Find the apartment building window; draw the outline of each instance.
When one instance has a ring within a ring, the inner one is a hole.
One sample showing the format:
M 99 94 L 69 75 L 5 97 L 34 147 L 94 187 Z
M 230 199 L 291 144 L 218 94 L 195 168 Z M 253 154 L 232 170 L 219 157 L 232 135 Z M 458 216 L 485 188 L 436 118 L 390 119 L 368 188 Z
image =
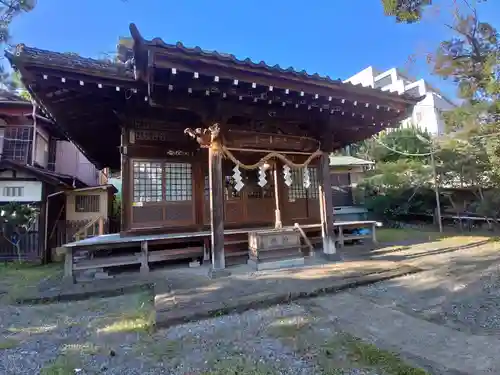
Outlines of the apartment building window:
M 22 187 L 18 186 L 18 187 L 13 186 L 11 187 L 4 187 L 3 190 L 3 196 L 8 197 L 22 197 L 24 194 L 24 187 Z
M 100 212 L 100 195 L 75 195 L 75 212 Z
M 31 155 L 32 133 L 32 128 L 19 126 L 5 127 L 4 136 L 3 151 L 2 158 L 5 159 L 16 161 L 24 163 L 28 163 Z
M 0 128 L 0 158 L 3 153 L 4 140 L 5 128 Z
M 417 111 L 416 114 L 416 120 L 417 124 L 422 122 L 423 116 L 421 111 Z

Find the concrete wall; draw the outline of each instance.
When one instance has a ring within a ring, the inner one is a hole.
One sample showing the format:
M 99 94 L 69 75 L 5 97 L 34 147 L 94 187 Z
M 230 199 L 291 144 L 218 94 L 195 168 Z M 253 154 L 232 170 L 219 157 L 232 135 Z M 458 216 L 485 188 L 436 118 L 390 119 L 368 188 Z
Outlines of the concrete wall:
M 0 172 L 0 178 L 13 178 L 9 181 L 0 181 L 0 202 L 22 202 L 29 203 L 40 202 L 42 198 L 42 182 L 38 181 L 30 181 L 18 180 L 25 178 L 33 178 L 33 176 L 19 172 L 16 173 L 16 180 L 13 176 L 13 171 L 7 170 Z M 12 196 L 6 195 L 7 192 L 5 188 L 21 188 L 21 196 Z

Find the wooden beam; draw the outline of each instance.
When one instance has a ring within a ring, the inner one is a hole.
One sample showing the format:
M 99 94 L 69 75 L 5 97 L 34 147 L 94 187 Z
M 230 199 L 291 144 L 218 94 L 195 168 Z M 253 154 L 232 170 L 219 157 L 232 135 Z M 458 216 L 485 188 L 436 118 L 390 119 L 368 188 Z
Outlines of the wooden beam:
M 170 51 L 165 54 L 165 49 L 152 47 L 154 63 L 157 68 L 175 69 L 179 72 L 199 73 L 200 75 L 217 76 L 221 79 L 236 80 L 243 82 L 251 82 L 261 86 L 279 88 L 299 92 L 306 92 L 310 94 L 332 97 L 354 101 L 358 100 L 372 104 L 387 105 L 388 100 L 397 105 L 405 104 L 409 101 L 394 95 L 390 97 L 387 93 L 383 93 L 349 84 L 344 84 L 340 80 L 329 82 L 310 79 L 299 73 L 294 75 L 289 73 L 271 69 L 253 68 L 246 65 L 237 66 L 231 62 L 226 63 L 219 60 L 208 58 L 202 61 L 198 56 L 188 56 L 184 53 Z

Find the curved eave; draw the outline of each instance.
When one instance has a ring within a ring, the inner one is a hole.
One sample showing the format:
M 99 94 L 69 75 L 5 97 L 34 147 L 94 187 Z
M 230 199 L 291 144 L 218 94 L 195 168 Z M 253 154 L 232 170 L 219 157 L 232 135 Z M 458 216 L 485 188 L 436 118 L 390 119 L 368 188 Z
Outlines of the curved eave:
M 248 58 L 242 60 L 238 59 L 235 55 L 216 51 L 207 51 L 198 46 L 192 47 L 186 47 L 181 41 L 174 44 L 167 43 L 158 37 L 148 40 L 143 37 L 134 23 L 131 23 L 129 27 L 134 43 L 134 53 L 142 55 L 140 59 L 136 59 L 136 63 L 142 65 L 137 67 L 139 71 L 146 69 L 146 65 L 145 59 L 147 55 L 147 47 L 151 48 L 159 47 L 167 52 L 178 53 L 182 53 L 188 57 L 201 58 L 206 62 L 221 63 L 228 64 L 240 69 L 258 72 L 268 75 L 278 75 L 295 81 L 299 80 L 307 84 L 315 85 L 331 89 L 347 89 L 354 93 L 358 93 L 364 95 L 377 95 L 397 103 L 412 105 L 417 104 L 424 97 L 416 98 L 406 94 L 398 94 L 360 85 L 355 85 L 349 82 L 344 82 L 340 79 L 333 79 L 328 76 L 322 76 L 317 73 L 310 74 L 304 70 L 299 71 L 292 67 L 283 68 L 278 64 L 272 66 L 263 61 L 257 63 Z

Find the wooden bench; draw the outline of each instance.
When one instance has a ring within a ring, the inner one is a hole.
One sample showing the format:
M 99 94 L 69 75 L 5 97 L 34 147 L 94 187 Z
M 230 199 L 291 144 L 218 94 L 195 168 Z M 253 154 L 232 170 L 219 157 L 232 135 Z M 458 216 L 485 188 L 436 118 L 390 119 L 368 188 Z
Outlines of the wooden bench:
M 344 222 L 334 222 L 334 228 L 338 229 L 337 241 L 340 247 L 344 247 L 345 241 L 357 240 L 362 239 L 371 239 L 373 243 L 377 243 L 376 228 L 382 226 L 381 222 L 373 221 L 346 221 Z M 366 235 L 345 235 L 344 230 L 348 228 L 357 229 L 363 228 L 367 228 L 371 230 L 371 233 Z

